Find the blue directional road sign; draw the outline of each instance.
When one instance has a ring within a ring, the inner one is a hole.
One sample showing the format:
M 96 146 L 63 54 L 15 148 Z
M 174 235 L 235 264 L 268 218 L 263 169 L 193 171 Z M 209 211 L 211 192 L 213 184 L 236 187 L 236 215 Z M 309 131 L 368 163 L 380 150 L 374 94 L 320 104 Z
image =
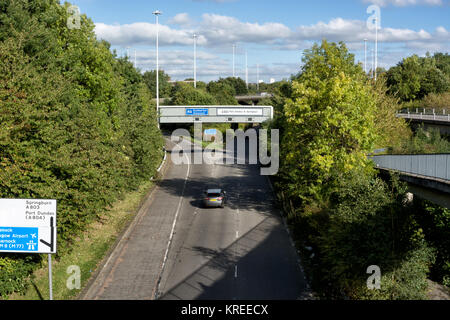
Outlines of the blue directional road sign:
M 38 244 L 39 236 L 38 232 L 39 228 L 29 227 L 0 227 L 0 251 L 21 252 L 38 252 Z
M 186 108 L 186 115 L 194 115 L 192 116 L 199 115 L 208 115 L 208 108 Z
M 47 253 L 52 254 L 56 253 L 56 242 L 57 238 L 56 219 L 56 214 L 57 204 L 55 199 L 0 199 L 0 252 L 35 253 Z
M 204 134 L 209 135 L 214 135 L 218 132 L 217 131 L 216 129 L 205 129 L 204 132 Z

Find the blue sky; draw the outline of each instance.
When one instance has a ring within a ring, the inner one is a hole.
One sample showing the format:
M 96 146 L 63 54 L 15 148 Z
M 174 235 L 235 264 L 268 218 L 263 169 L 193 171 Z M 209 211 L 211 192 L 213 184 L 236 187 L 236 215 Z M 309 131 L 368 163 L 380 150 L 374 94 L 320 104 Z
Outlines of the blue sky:
M 256 65 L 259 64 L 259 79 L 267 82 L 271 79 L 280 80 L 298 72 L 301 65 L 302 51 L 324 38 L 330 41 L 344 41 L 355 56 L 356 61 L 364 62 L 364 39 L 367 38 L 367 69 L 372 66 L 372 50 L 374 46 L 375 31 L 368 29 L 366 22 L 370 16 L 366 11 L 369 6 L 374 4 L 380 8 L 381 19 L 378 41 L 378 66 L 388 68 L 411 54 L 423 55 L 427 52 L 448 52 L 450 47 L 450 0 L 366 0 L 338 1 L 324 0 L 306 1 L 280 0 L 276 1 L 256 0 L 167 0 L 163 1 L 133 0 L 72 0 L 71 3 L 79 7 L 80 11 L 92 19 L 96 25 L 96 36 L 110 42 L 120 55 L 125 55 L 127 51 L 134 62 L 135 51 L 137 67 L 144 71 L 156 68 L 155 48 L 156 28 L 154 10 L 159 10 L 163 12 L 159 19 L 160 67 L 175 80 L 181 80 L 193 76 L 193 33 L 200 34 L 197 43 L 197 79 L 208 81 L 232 75 L 232 44 L 236 45 L 235 67 L 236 75 L 245 79 L 245 51 L 248 57 L 248 82 L 256 82 Z

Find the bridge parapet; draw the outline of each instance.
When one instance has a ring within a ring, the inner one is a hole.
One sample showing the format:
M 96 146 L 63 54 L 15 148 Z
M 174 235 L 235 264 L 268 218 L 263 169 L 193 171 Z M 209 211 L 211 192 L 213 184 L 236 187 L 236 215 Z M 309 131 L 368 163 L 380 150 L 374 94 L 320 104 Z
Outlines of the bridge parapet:
M 450 123 L 450 114 L 448 110 L 444 109 L 437 111 L 434 109 L 420 108 L 416 108 L 412 110 L 408 109 L 402 109 L 397 113 L 397 117 L 399 117 L 415 121 L 429 121 L 445 123 Z
M 434 179 L 447 180 L 450 184 L 450 154 L 419 154 L 417 155 L 386 155 L 370 156 L 369 158 L 373 160 L 377 168 L 392 170 L 396 170 L 402 172 L 410 174 L 417 175 Z
M 258 106 L 220 105 L 215 106 L 205 105 L 196 105 L 194 106 L 160 106 L 160 123 L 193 123 L 197 122 L 210 123 L 261 123 L 273 118 L 273 106 Z

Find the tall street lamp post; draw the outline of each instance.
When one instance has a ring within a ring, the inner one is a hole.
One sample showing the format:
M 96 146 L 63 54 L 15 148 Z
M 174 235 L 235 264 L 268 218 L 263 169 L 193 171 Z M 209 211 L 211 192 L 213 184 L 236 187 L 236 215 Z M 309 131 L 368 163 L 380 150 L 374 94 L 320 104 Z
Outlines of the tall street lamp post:
M 196 76 L 196 42 L 198 35 L 194 33 L 193 37 L 194 39 L 194 88 L 196 88 L 197 77 Z
M 248 58 L 247 49 L 245 52 L 245 69 L 246 83 L 247 91 L 248 89 Z
M 158 53 L 159 47 L 159 24 L 158 17 L 163 13 L 158 10 L 157 10 L 152 13 L 155 15 L 156 19 L 156 96 L 157 110 L 158 128 L 160 127 L 159 124 L 159 51 Z
M 367 39 L 364 39 L 364 71 L 367 75 L 367 67 L 366 69 L 367 61 Z
M 232 46 L 233 50 L 233 54 L 232 67 L 232 76 L 235 77 L 235 52 L 236 46 L 234 43 Z
M 374 72 L 374 76 L 375 82 L 377 79 L 377 51 L 378 33 L 378 25 L 379 23 L 377 17 L 375 17 L 375 61 Z

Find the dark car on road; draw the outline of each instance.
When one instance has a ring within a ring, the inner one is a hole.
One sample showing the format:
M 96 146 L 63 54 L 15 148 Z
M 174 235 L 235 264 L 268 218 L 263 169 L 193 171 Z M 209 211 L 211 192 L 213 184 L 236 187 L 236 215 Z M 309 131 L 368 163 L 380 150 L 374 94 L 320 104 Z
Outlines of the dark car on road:
M 223 208 L 226 202 L 226 191 L 225 191 L 221 189 L 207 189 L 205 192 L 205 196 L 203 200 L 204 207 L 219 207 Z

